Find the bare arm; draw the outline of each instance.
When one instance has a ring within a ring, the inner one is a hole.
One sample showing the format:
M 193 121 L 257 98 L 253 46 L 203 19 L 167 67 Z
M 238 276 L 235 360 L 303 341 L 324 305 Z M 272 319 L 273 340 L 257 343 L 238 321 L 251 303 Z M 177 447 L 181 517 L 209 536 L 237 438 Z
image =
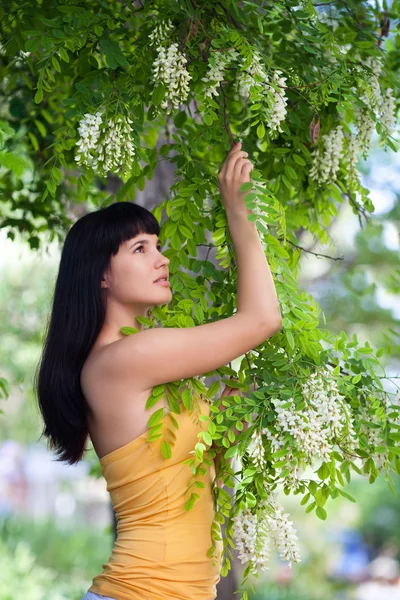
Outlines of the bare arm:
M 138 332 L 117 342 L 112 353 L 104 353 L 104 360 L 100 366 L 100 376 L 129 377 L 138 388 L 147 389 L 159 384 L 200 375 L 220 367 L 256 347 L 281 329 L 282 323 L 276 292 L 267 260 L 255 225 L 247 220 L 248 212 L 243 199 L 244 193 L 238 191 L 241 184 L 248 181 L 252 163 L 245 158 L 238 146 L 233 146 L 218 176 L 221 194 L 226 210 L 228 222 L 237 260 L 238 282 L 237 313 L 232 316 L 199 326 L 186 328 L 154 328 Z
M 282 321 L 275 286 L 266 256 L 256 226 L 247 219 L 247 215 L 252 213 L 246 207 L 244 200 L 245 192 L 239 192 L 240 185 L 248 181 L 250 171 L 253 167 L 252 163 L 246 158 L 247 153 L 240 150 L 240 142 L 230 151 L 231 161 L 225 162 L 219 174 L 219 186 L 226 212 L 229 229 L 233 244 L 236 258 L 238 279 L 237 312 L 242 313 L 257 315 L 263 320 L 278 323 L 280 329 Z

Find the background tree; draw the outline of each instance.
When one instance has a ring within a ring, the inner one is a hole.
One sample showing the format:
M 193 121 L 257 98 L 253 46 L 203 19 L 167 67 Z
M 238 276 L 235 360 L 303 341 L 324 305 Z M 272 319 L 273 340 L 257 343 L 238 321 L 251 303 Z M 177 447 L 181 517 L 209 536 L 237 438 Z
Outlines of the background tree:
M 192 407 L 191 391 L 212 399 L 224 377 L 237 376 L 244 397 L 234 395 L 212 405 L 213 419 L 199 439 L 191 465 L 195 475 L 216 451 L 222 451 L 221 472 L 227 488 L 236 486 L 233 504 L 226 488 L 216 489 L 217 515 L 213 530 L 218 536 L 219 523 L 225 526 L 223 575 L 229 571 L 233 536 L 246 567 L 243 582 L 253 570 L 264 567 L 270 540 L 288 560 L 298 560 L 294 533 L 273 494 L 280 484 L 287 493 L 302 494 L 302 503 L 324 520 L 326 498 L 347 494 L 342 489 L 352 470 L 365 473 L 373 482 L 381 470 L 390 483 L 390 470 L 398 465 L 398 408 L 394 395 L 382 386 L 379 358 L 386 352 L 358 342 L 357 336 L 334 335 L 320 323 L 321 309 L 309 293 L 301 292 L 296 281 L 304 231 L 323 244 L 330 241 L 329 226 L 345 201 L 363 222 L 375 208 L 356 168 L 358 158 L 368 156 L 373 129 L 387 147 L 396 150 L 394 137 L 400 40 L 390 23 L 399 16 L 399 3 L 337 2 L 177 2 L 168 1 L 123 5 L 117 2 L 12 3 L 1 18 L 3 89 L 1 133 L 1 224 L 12 236 L 15 229 L 25 232 L 32 249 L 39 246 L 42 230 L 61 239 L 84 201 L 84 210 L 125 199 L 135 200 L 161 159 L 175 163 L 177 177 L 167 197 L 152 209 L 162 223 L 161 237 L 168 241 L 173 299 L 168 307 L 156 307 L 145 326 L 192 326 L 231 315 L 236 309 L 236 265 L 225 214 L 218 195 L 217 172 L 232 143 L 240 136 L 256 168 L 243 188 L 274 276 L 283 317 L 283 330 L 243 358 L 237 372 L 228 365 L 205 375 L 218 377 L 208 390 L 200 378 L 157 386 L 149 400 L 150 407 L 165 392 L 174 413 L 174 396 Z M 243 511 L 256 529 L 263 522 L 253 549 L 254 531 L 243 528 Z M 317 467 L 318 480 L 302 477 L 305 466 Z M 227 461 L 238 452 L 242 467 L 235 473 Z M 252 425 L 235 438 L 233 427 L 241 432 L 243 419 Z M 189 510 L 199 495 L 192 491 L 185 507 Z M 153 418 L 150 435 L 158 434 L 159 420 Z M 163 454 L 167 459 L 173 448 L 164 440 Z M 208 247 L 205 259 L 198 256 L 198 247 Z M 257 382 L 258 390 L 247 392 L 251 382 Z M 117 176 L 121 181 L 108 193 Z M 159 136 L 167 142 L 158 147 Z

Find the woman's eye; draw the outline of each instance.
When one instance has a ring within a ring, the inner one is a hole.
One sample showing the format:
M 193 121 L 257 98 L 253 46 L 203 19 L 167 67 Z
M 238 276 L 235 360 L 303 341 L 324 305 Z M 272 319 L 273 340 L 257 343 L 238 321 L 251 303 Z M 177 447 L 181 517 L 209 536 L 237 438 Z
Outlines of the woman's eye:
M 138 246 L 134 251 L 134 254 L 137 250 L 142 249 L 145 247 L 142 245 Z M 159 252 L 162 252 L 162 248 L 163 247 L 159 246 L 157 248 Z

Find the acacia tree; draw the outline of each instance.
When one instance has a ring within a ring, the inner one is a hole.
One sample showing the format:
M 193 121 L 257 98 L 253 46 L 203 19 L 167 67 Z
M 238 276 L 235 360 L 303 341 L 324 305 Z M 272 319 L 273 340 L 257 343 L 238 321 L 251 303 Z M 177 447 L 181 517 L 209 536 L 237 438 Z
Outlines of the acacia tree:
M 185 507 L 189 511 L 201 493 L 202 483 L 195 478 L 219 453 L 219 475 L 226 487 L 234 489 L 233 499 L 224 487 L 214 488 L 216 513 L 209 556 L 213 555 L 221 524 L 225 525 L 222 576 L 230 570 L 234 544 L 245 566 L 241 590 L 250 575 L 266 567 L 271 542 L 288 561 L 299 560 L 295 532 L 275 497 L 277 488 L 300 496 L 306 511 L 326 519 L 325 502 L 330 497 L 350 497 L 344 489 L 353 472 L 365 474 L 372 483 L 382 471 L 390 486 L 392 469 L 400 470 L 400 426 L 398 398 L 383 386 L 386 374 L 380 359 L 385 352 L 342 332 L 337 336 L 320 327 L 321 309 L 311 295 L 299 289 L 296 279 L 302 247 L 301 233 L 308 230 L 316 241 L 330 242 L 329 226 L 341 203 L 348 202 L 361 221 L 375 210 L 357 170 L 357 160 L 368 155 L 374 129 L 385 148 L 397 151 L 395 133 L 400 39 L 391 25 L 400 13 L 398 0 L 391 5 L 349 0 L 319 3 L 308 0 L 280 0 L 276 2 L 167 0 L 134 3 L 45 0 L 39 4 L 12 2 L 1 18 L 2 118 L 1 124 L 1 224 L 12 236 L 15 229 L 23 231 L 32 247 L 40 246 L 40 231 L 62 238 L 78 202 L 93 207 L 135 198 L 161 159 L 175 163 L 177 179 L 152 213 L 162 222 L 161 239 L 167 241 L 173 298 L 169 306 L 155 307 L 150 318 L 139 320 L 146 327 L 191 327 L 232 315 L 236 309 L 236 263 L 226 218 L 219 194 L 217 173 L 232 144 L 240 137 L 254 165 L 250 181 L 242 186 L 273 274 L 283 317 L 283 330 L 244 356 L 237 372 L 227 365 L 204 375 L 219 378 L 207 389 L 202 376 L 154 387 L 146 405 L 150 410 L 163 395 L 170 411 L 164 424 L 162 408 L 149 417 L 149 441 L 164 436 L 161 448 L 166 461 L 171 457 L 179 400 L 192 411 L 199 395 L 209 400 L 212 416 L 187 462 L 193 475 Z M 222 380 L 242 392 L 213 400 Z M 122 186 L 114 196 L 106 193 L 108 177 L 119 177 Z M 198 247 L 208 246 L 206 260 L 198 259 Z M 229 460 L 240 457 L 236 472 Z M 137 330 L 125 327 L 123 333 L 133 335 Z M 207 259 L 214 251 L 217 266 Z M 156 146 L 161 133 L 167 142 Z

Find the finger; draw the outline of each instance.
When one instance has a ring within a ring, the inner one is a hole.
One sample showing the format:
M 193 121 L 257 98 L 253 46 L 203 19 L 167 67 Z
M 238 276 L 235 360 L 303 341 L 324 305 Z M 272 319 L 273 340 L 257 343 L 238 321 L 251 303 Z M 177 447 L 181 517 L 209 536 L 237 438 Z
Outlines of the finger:
M 254 167 L 254 165 L 249 161 L 245 163 L 244 163 L 242 167 L 241 168 L 241 174 L 240 172 L 241 178 L 247 178 Z
M 230 152 L 226 158 L 223 165 L 222 164 L 221 171 L 220 170 L 221 175 L 226 175 L 227 171 L 230 167 L 231 161 L 235 162 L 239 156 L 248 156 L 248 152 L 245 152 L 245 150 L 240 150 L 240 148 L 239 148 L 234 152 Z
M 233 388 L 228 386 L 227 385 L 221 395 L 223 396 L 232 395 L 240 395 L 242 391 L 238 388 Z
M 242 143 L 240 139 L 239 141 L 234 144 L 231 149 L 229 153 L 230 154 L 231 154 L 236 151 L 241 149 L 241 145 Z
M 241 158 L 236 161 L 234 172 L 233 172 L 231 180 L 236 183 L 243 182 L 242 173 L 243 166 L 247 164 L 249 162 L 247 158 Z
M 232 178 L 239 168 L 239 173 L 240 171 L 239 166 L 239 162 L 245 160 L 247 160 L 248 153 L 243 151 L 239 152 L 241 153 L 236 153 L 233 158 L 231 158 L 227 164 L 227 166 L 225 172 L 225 176 L 227 179 Z
M 241 157 L 247 157 L 248 153 L 244 151 L 240 150 L 231 155 L 228 155 L 222 166 L 221 171 L 220 170 L 221 175 L 227 175 L 227 170 L 230 169 L 230 165 L 235 163 L 238 158 Z
M 225 388 L 222 393 L 221 396 L 226 396 L 233 395 L 234 393 L 234 388 L 226 387 Z

